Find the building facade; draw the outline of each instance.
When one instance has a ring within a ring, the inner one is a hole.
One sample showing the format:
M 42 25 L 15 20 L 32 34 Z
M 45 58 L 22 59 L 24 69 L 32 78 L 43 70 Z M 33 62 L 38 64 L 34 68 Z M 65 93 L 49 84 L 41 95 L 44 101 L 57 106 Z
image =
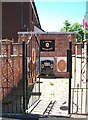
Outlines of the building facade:
M 17 42 L 18 37 L 17 33 L 20 31 L 34 31 L 35 26 L 41 30 L 41 27 L 39 19 L 37 12 L 37 10 L 35 4 L 35 3 L 30 0 L 23 0 L 25 1 L 20 0 L 16 2 L 17 1 L 12 1 L 12 2 L 8 0 L 7 1 L 3 0 L 5 1 L 1 1 L 0 4 L 0 8 L 2 12 L 2 14 L 0 14 L 1 15 L 1 19 L 0 22 L 2 27 L 0 28 L 1 32 L 0 33 L 1 33 L 1 37 L 0 38 L 5 39 L 14 39 L 15 42 Z

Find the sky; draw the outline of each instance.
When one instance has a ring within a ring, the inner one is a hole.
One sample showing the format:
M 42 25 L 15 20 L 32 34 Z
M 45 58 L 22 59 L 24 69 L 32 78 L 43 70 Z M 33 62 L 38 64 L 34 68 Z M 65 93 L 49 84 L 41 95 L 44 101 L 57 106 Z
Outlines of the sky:
M 63 28 L 65 20 L 68 20 L 71 24 L 71 25 L 76 22 L 80 23 L 81 25 L 82 23 L 82 21 L 86 12 L 86 1 L 88 0 L 73 0 L 75 1 L 67 0 L 69 1 L 61 0 L 63 1 L 56 0 L 50 1 L 52 0 L 45 0 L 41 2 L 41 0 L 36 0 L 35 4 L 36 6 L 39 18 L 42 29 L 46 31 L 47 32 L 59 32 L 61 28 Z

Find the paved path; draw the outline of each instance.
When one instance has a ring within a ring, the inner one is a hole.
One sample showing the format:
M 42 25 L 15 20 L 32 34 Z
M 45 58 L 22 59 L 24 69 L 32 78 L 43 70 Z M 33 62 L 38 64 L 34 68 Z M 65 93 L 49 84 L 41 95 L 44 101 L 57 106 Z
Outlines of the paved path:
M 42 82 L 40 86 L 41 87 L 40 89 L 42 94 L 40 98 L 40 101 L 33 111 L 30 113 L 35 114 L 45 115 L 52 116 L 68 116 L 68 79 L 44 79 L 41 78 L 41 82 Z M 29 108 L 29 112 L 31 111 Z
M 37 114 L 43 117 L 45 116 L 52 117 L 52 116 L 55 117 L 69 117 L 68 112 L 68 90 L 69 80 L 67 79 L 62 78 L 61 80 L 61 78 L 57 79 L 42 79 L 41 77 L 40 81 L 42 82 L 40 86 L 41 88 L 40 87 L 42 95 L 41 96 L 36 107 L 32 110 L 33 109 L 29 109 L 28 112 L 32 114 Z M 73 114 L 73 118 L 76 117 L 81 118 L 79 117 L 81 116 L 74 116 Z M 86 119 L 86 116 L 82 116 L 81 117 L 84 117 L 83 118 L 83 120 L 84 120 L 85 117 Z

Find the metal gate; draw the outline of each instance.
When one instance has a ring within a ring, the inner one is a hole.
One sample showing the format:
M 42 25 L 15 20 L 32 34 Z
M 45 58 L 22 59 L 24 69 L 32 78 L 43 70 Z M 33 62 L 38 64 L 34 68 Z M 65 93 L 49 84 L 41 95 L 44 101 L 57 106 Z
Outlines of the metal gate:
M 25 33 L 21 33 L 20 35 L 19 33 L 19 40 L 21 40 L 17 43 L 13 43 L 12 41 L 8 40 L 1 40 L 2 44 L 1 45 L 0 59 L 1 63 L 1 71 L 0 92 L 0 100 L 2 103 L 2 116 L 4 116 L 22 114 L 26 113 L 27 109 L 31 106 L 39 99 L 40 93 L 40 53 L 38 40 L 36 36 L 34 35 L 30 35 Z
M 86 71 L 87 65 L 88 64 L 87 59 L 88 55 L 87 57 L 87 42 L 82 42 L 84 43 L 78 43 L 77 45 L 77 43 L 73 45 L 74 44 L 70 44 L 71 48 L 70 46 L 70 51 L 71 55 L 70 53 L 71 59 L 69 60 L 73 60 L 71 62 L 72 62 L 72 66 L 70 62 L 70 65 L 70 66 L 72 70 L 70 70 L 72 71 L 68 70 L 70 74 L 69 83 L 69 113 L 72 114 L 88 114 L 87 111 L 88 107 L 87 109 L 87 100 L 88 100 L 87 96 L 88 98 L 87 93 L 88 89 L 87 84 L 86 73 L 87 75 Z M 69 70 L 69 67 L 68 68 Z

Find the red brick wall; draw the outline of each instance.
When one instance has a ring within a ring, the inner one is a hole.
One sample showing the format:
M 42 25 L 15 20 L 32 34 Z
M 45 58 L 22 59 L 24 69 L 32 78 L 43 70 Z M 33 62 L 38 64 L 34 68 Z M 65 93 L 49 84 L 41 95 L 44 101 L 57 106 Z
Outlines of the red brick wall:
M 67 50 L 69 47 L 69 37 L 68 39 L 69 34 L 41 34 L 39 35 L 38 36 L 39 40 L 51 40 L 51 39 L 55 40 L 55 52 L 41 52 L 41 57 L 48 56 L 60 56 L 58 57 L 62 56 L 60 57 L 68 55 L 67 54 Z M 72 34 L 72 42 L 74 45 L 75 41 L 75 36 L 76 35 Z M 74 50 L 73 48 L 73 52 L 74 54 Z
M 16 43 L 18 38 L 17 32 L 22 31 L 33 31 L 34 29 L 34 24 L 37 24 L 38 18 L 36 17 L 37 15 L 37 13 L 35 13 L 35 10 L 36 8 L 33 9 L 31 3 L 32 2 L 2 2 L 2 37 L 3 39 L 7 38 L 10 39 L 14 39 Z M 35 15 L 33 14 L 36 14 L 36 16 Z
M 59 34 L 61 33 L 56 34 L 52 34 L 48 33 L 50 34 L 46 33 L 48 34 L 42 34 L 38 35 L 39 41 L 40 43 L 40 40 L 55 40 L 55 51 L 53 52 L 40 52 L 40 56 L 41 58 L 44 57 L 48 57 L 46 58 L 50 57 L 54 57 L 54 72 L 56 77 L 68 77 L 68 73 L 66 72 L 58 72 L 57 69 L 57 57 L 67 57 L 67 49 L 69 49 L 69 37 L 68 37 L 70 34 L 71 33 L 67 34 L 64 33 L 62 34 L 63 33 Z M 71 38 L 72 40 L 72 44 L 74 44 L 76 40 L 75 35 L 76 34 L 72 34 Z M 72 53 L 74 53 L 74 46 L 72 46 Z
M 22 49 L 21 45 L 14 44 L 10 42 L 11 43 L 7 42 L 6 44 L 6 42 L 2 44 L 2 63 L 1 68 L 2 66 L 1 70 L 2 69 L 1 73 L 2 77 L 2 97 L 1 99 L 4 97 L 10 92 L 13 87 L 17 87 L 18 85 L 18 84 L 22 78 L 22 59 L 21 52 L 22 54 Z M 12 53 L 11 49 L 12 51 L 11 47 L 13 46 L 13 54 L 10 53 Z M 7 56 L 8 54 L 8 58 Z
M 51 52 L 40 52 L 40 57 L 42 58 L 43 57 L 47 58 L 50 57 L 54 58 L 54 72 L 56 77 L 67 77 L 68 75 L 68 73 L 66 72 L 58 72 L 57 69 L 57 61 L 58 57 L 67 57 L 67 49 L 69 49 L 69 37 L 70 33 L 60 33 L 56 34 L 58 33 L 54 34 L 56 33 L 52 34 L 48 33 L 44 33 L 42 34 L 37 34 L 39 44 L 40 44 L 40 40 L 55 40 L 55 51 Z M 76 38 L 75 34 L 71 34 L 71 36 L 72 44 L 75 44 Z M 72 52 L 74 55 L 74 45 L 72 47 Z M 19 34 L 19 38 L 20 40 L 20 36 Z M 29 37 L 30 35 L 31 34 L 28 35 Z M 27 37 L 27 35 L 25 36 Z
M 82 45 L 81 44 L 77 44 L 77 55 L 81 55 L 82 51 Z

